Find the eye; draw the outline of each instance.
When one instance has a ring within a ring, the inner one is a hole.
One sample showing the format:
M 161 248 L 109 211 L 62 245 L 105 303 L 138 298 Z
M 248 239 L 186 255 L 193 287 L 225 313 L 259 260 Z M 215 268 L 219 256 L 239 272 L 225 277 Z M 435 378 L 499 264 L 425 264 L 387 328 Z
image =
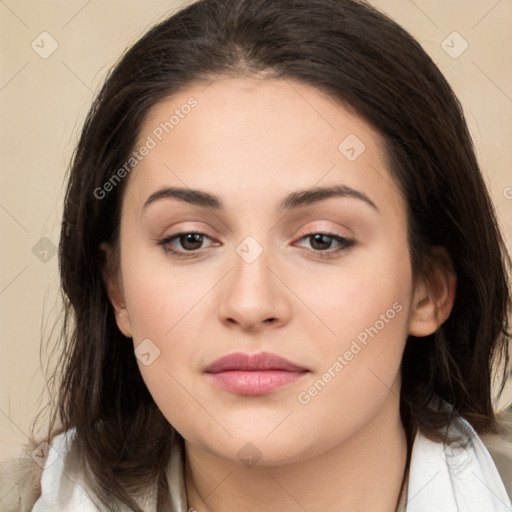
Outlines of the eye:
M 326 254 L 338 253 L 347 250 L 355 244 L 355 241 L 341 236 L 334 233 L 325 233 L 320 232 L 316 233 L 310 233 L 303 236 L 300 240 L 309 240 L 311 251 L 319 253 L 323 258 L 325 253 Z
M 159 241 L 157 244 L 163 247 L 164 251 L 172 254 L 177 257 L 195 257 L 194 251 L 198 251 L 199 249 L 203 249 L 202 245 L 206 239 L 211 240 L 206 234 L 198 232 L 181 232 L 165 238 Z

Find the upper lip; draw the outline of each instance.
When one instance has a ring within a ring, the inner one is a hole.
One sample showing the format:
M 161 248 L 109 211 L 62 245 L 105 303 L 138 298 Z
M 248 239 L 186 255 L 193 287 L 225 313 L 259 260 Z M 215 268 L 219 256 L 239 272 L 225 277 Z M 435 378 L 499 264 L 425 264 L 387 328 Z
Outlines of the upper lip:
M 246 354 L 238 352 L 221 357 L 208 366 L 205 370 L 206 373 L 217 373 L 225 371 L 252 371 L 279 370 L 295 372 L 301 372 L 308 371 L 307 368 L 297 365 L 286 359 L 273 353 L 263 352 L 255 354 Z

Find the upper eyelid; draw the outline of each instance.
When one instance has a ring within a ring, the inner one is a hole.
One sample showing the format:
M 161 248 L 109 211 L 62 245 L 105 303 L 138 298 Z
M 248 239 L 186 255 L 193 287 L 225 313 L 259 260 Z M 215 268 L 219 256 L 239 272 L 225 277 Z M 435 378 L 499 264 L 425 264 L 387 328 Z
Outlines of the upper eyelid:
M 352 229 L 345 225 L 341 225 L 337 222 L 333 222 L 342 227 L 334 228 L 333 227 L 317 226 L 318 222 L 326 222 L 326 219 L 318 221 L 312 221 L 305 223 L 306 226 L 313 223 L 313 227 L 306 229 L 300 228 L 299 232 L 304 234 L 299 236 L 304 236 L 310 234 L 322 233 L 327 234 L 331 233 L 344 238 L 350 238 L 353 236 Z M 159 238 L 168 238 L 183 234 L 196 233 L 208 236 L 210 238 L 216 238 L 208 234 L 209 228 L 205 229 L 192 226 L 190 227 L 186 226 L 179 229 L 174 233 L 167 236 L 162 236 Z M 284 230 L 288 233 L 292 230 L 288 227 Z M 299 219 L 302 225 L 304 223 L 304 219 Z M 217 228 L 210 228 L 217 232 Z M 223 230 L 219 230 L 224 234 L 227 234 Z M 346 234 L 341 233 L 340 231 L 346 231 Z M 232 234 L 231 229 L 228 234 Z M 201 220 L 200 224 L 204 224 Z M 294 231 L 298 231 L 295 228 Z M 334 221 L 327 221 L 332 222 Z

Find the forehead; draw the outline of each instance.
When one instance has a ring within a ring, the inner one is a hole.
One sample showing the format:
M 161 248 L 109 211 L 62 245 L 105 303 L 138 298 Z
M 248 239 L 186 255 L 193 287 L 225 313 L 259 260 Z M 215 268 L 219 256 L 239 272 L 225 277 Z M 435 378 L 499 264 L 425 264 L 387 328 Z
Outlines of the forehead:
M 128 185 L 127 198 L 141 205 L 149 195 L 161 186 L 177 186 L 214 191 L 228 201 L 245 195 L 261 200 L 279 200 L 287 190 L 341 184 L 385 197 L 380 200 L 397 199 L 399 192 L 386 167 L 382 138 L 358 116 L 316 88 L 288 80 L 218 77 L 210 83 L 194 83 L 154 106 L 148 114 L 141 128 L 136 148 L 149 147 L 129 178 L 136 186 Z

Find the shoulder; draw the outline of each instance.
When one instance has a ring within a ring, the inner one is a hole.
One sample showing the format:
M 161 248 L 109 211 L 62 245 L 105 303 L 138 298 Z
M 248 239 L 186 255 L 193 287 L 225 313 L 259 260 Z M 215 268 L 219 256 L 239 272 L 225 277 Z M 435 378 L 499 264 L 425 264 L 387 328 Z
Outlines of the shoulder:
M 98 508 L 91 498 L 91 494 L 87 489 L 74 452 L 72 448 L 73 430 L 57 435 L 51 440 L 51 444 L 42 441 L 35 447 L 25 446 L 23 455 L 18 458 L 0 463 L 0 472 L 1 508 L 2 512 L 48 512 L 58 510 L 72 510 L 78 512 L 97 512 Z
M 52 512 L 58 510 L 71 510 L 75 512 L 97 512 L 107 509 L 100 504 L 93 489 L 89 486 L 83 466 L 82 460 L 78 455 L 74 444 L 75 430 L 69 430 L 54 437 L 51 444 L 41 443 L 38 448 L 34 450 L 36 459 L 41 458 L 41 467 L 33 477 L 35 492 L 31 494 L 26 493 L 26 505 L 19 509 L 19 505 L 7 510 L 21 512 Z M 144 511 L 155 511 L 156 499 L 155 489 L 149 489 L 141 495 L 132 497 Z M 125 511 L 126 507 L 116 502 L 115 506 L 116 510 Z
M 408 489 L 408 501 L 407 512 L 443 511 L 448 512 L 462 511 L 467 512 L 509 512 L 511 504 L 503 479 L 489 451 L 483 441 L 465 419 L 458 417 L 452 423 L 446 435 L 452 441 L 437 442 L 428 438 L 420 432 L 417 433 L 412 450 Z M 501 447 L 508 441 L 500 436 L 493 441 Z
M 73 446 L 74 431 L 70 430 L 56 436 L 50 445 L 43 442 L 40 450 L 44 452 L 44 464 L 40 482 L 41 493 L 33 508 L 33 512 L 44 512 L 52 510 L 71 510 L 79 512 L 97 511 L 98 507 L 94 502 L 92 494 L 88 489 L 75 452 Z
M 498 415 L 498 420 L 499 432 L 496 434 L 486 434 L 481 437 L 482 441 L 486 447 L 490 454 L 502 479 L 509 496 L 512 500 L 512 405 L 509 409 L 502 412 Z
M 43 492 L 48 486 L 48 480 L 55 480 L 61 469 L 62 462 L 66 456 L 67 449 L 66 442 L 69 437 L 62 433 L 54 438 L 51 445 L 46 442 L 42 442 L 38 444 L 28 444 L 23 447 L 23 454 L 18 458 L 5 461 L 0 464 L 1 489 L 3 498 L 1 503 L 3 512 L 24 512 L 33 510 L 36 503 L 40 502 Z
M 40 482 L 42 472 L 42 468 L 33 459 L 28 453 L 18 458 L 0 462 L 0 507 L 3 512 L 29 512 L 41 493 Z

